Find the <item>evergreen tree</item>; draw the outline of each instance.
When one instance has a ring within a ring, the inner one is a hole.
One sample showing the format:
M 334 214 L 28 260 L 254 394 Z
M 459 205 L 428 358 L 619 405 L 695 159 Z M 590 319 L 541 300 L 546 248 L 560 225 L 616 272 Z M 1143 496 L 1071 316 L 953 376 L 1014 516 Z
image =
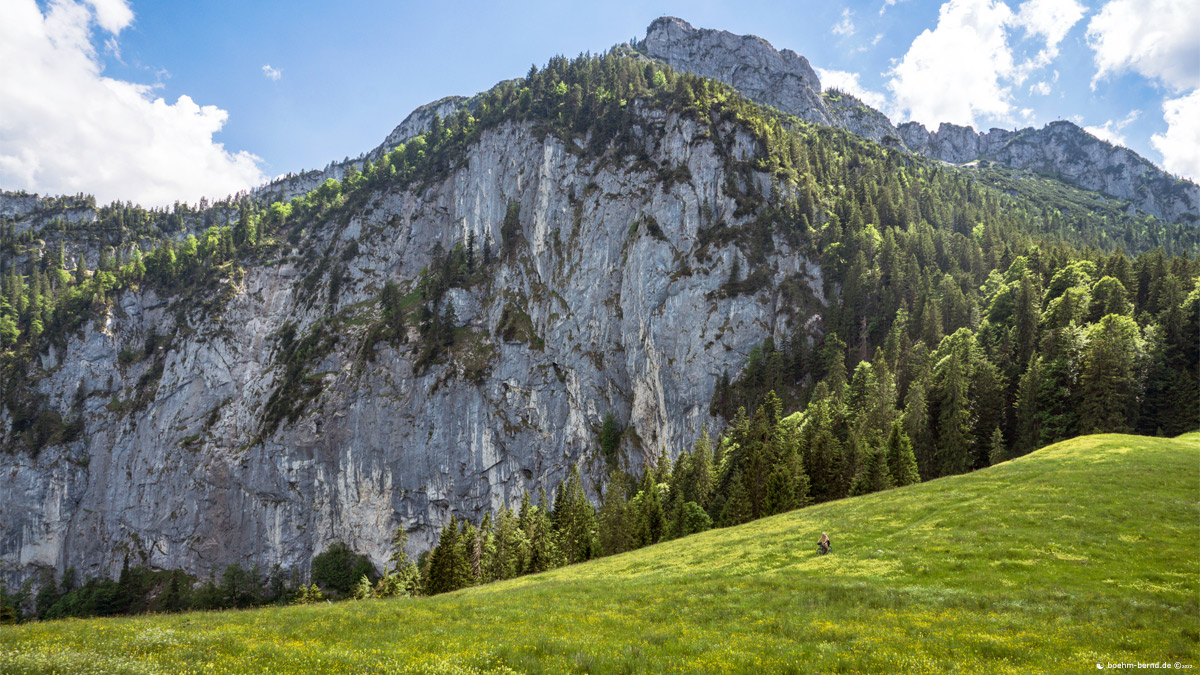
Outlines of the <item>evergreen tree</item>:
M 772 515 L 792 510 L 797 507 L 794 480 L 785 465 L 777 465 L 772 471 L 767 482 L 764 509 L 764 515 Z
M 1089 329 L 1079 382 L 1081 403 L 1079 426 L 1081 433 L 1127 433 L 1133 430 L 1138 408 L 1138 399 L 1141 392 L 1140 369 L 1143 353 L 1143 345 L 1139 330 L 1133 319 L 1119 314 L 1109 314 Z
M 900 487 L 916 483 L 920 481 L 917 463 L 910 440 L 901 422 L 896 420 L 892 426 L 886 445 L 886 459 L 889 473 L 895 485 Z
M 1000 427 L 997 426 L 994 430 L 990 442 L 990 446 L 988 459 L 991 466 L 1002 462 L 1007 458 L 1007 448 Z
M 869 448 L 865 451 L 861 469 L 855 478 L 850 490 L 850 495 L 861 495 L 893 488 L 893 481 L 889 471 L 887 458 L 884 452 L 876 448 Z
M 742 524 L 751 520 L 752 516 L 750 497 L 740 473 L 733 475 L 730 485 L 730 492 L 728 500 L 725 504 L 719 520 L 720 526 L 725 527 Z
M 604 491 L 599 517 L 599 540 L 602 555 L 612 555 L 634 549 L 637 545 L 633 531 L 634 525 L 627 497 L 626 476 L 618 470 L 614 470 L 610 476 Z

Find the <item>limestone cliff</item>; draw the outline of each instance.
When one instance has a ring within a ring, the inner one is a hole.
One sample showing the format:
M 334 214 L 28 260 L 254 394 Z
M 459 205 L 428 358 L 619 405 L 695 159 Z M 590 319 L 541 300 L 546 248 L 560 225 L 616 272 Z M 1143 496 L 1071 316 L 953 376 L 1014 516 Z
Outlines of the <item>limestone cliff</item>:
M 719 292 L 739 251 L 735 246 L 703 249 L 697 235 L 714 218 L 740 223 L 726 190 L 725 152 L 742 159 L 754 151 L 749 137 L 731 127 L 718 139 L 691 122 L 657 110 L 639 110 L 636 128 L 651 165 L 588 159 L 572 146 L 517 122 L 486 132 L 450 177 L 423 188 L 378 191 L 343 222 L 323 222 L 291 253 L 227 279 L 203 302 L 146 291 L 125 293 L 112 310 L 42 357 L 31 382 L 54 409 L 81 413 L 86 425 L 78 440 L 32 453 L 8 453 L 0 479 L 0 557 L 11 580 L 42 566 L 75 567 L 82 574 L 113 573 L 125 560 L 204 574 L 236 561 L 305 569 L 312 556 L 334 540 L 344 540 L 382 565 L 393 528 L 409 528 L 413 553 L 426 548 L 450 513 L 471 517 L 540 485 L 553 489 L 575 463 L 594 479 L 605 471 L 595 441 L 602 419 L 610 410 L 626 428 L 622 453 L 635 466 L 664 447 L 673 453 L 692 442 L 703 427 L 722 424 L 707 413 L 714 383 L 723 371 L 736 372 L 753 346 L 786 327 L 773 283 L 753 295 L 729 297 Z M 438 247 L 447 250 L 470 237 L 499 249 L 508 200 L 520 204 L 518 245 L 482 282 L 448 292 L 460 335 L 447 362 L 421 369 L 410 346 L 368 345 L 373 360 L 361 359 L 365 327 L 375 315 L 380 286 L 391 279 L 410 291 Z M 285 375 L 280 335 L 294 324 L 296 339 L 319 334 L 329 347 L 309 369 L 322 392 L 274 432 L 262 426 L 263 412 Z M 770 262 L 775 280 L 797 279 L 820 297 L 819 270 L 780 244 Z M 345 261 L 335 299 L 328 274 L 308 267 L 302 247 L 320 251 L 323 260 Z M 663 183 L 662 168 L 686 168 L 690 181 Z M 1 441 L 12 447 L 9 412 L 0 412 Z

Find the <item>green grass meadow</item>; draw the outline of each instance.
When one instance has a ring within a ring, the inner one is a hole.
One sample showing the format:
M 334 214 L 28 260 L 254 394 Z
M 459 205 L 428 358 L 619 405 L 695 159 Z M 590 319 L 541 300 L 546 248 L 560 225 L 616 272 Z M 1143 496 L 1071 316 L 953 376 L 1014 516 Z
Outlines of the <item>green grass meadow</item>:
M 1200 433 L 1173 440 L 1106 434 L 1074 439 L 983 471 L 812 507 L 550 572 L 433 597 L 203 613 L 35 623 L 0 628 L 0 673 L 1073 673 L 1096 672 L 1098 663 L 1175 663 L 1200 669 Z M 821 531 L 829 532 L 835 548 L 830 556 L 816 556 L 815 543 Z

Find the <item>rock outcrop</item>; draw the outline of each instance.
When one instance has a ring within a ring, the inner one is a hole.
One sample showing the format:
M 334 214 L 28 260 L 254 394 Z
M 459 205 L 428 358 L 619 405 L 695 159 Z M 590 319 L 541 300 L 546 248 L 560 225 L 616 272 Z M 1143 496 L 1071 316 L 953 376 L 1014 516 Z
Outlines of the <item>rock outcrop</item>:
M 426 132 L 430 127 L 435 116 L 441 119 L 445 119 L 455 114 L 461 109 L 471 107 L 471 99 L 461 96 L 449 96 L 421 106 L 412 111 L 385 139 L 383 143 L 367 155 L 373 159 L 391 150 L 404 141 Z
M 851 94 L 831 90 L 824 93 L 824 98 L 832 125 L 840 127 L 854 134 L 892 148 L 904 147 L 900 133 L 884 114 L 870 107 Z
M 1058 120 L 1039 130 L 1031 128 L 1009 131 L 995 128 L 984 134 L 963 126 L 942 124 L 936 132 L 930 132 L 916 122 L 901 124 L 898 131 L 909 149 L 929 157 L 956 164 L 979 160 L 994 161 L 1014 168 L 1030 171 L 1129 202 L 1136 208 L 1170 222 L 1200 224 L 1200 187 L 1189 181 L 1173 178 L 1133 151 L 1096 138 L 1071 122 Z
M 829 125 L 831 121 L 821 96 L 821 86 L 818 76 L 805 58 L 788 49 L 778 51 L 768 42 L 756 36 L 740 36 L 724 31 L 694 28 L 687 22 L 674 17 L 662 17 L 651 23 L 644 40 L 639 43 L 640 50 L 648 56 L 690 73 L 719 80 L 731 85 L 749 98 L 810 122 Z
M 202 307 L 187 299 L 134 291 L 120 297 L 118 307 L 42 357 L 33 385 L 52 409 L 79 412 L 87 424 L 78 441 L 5 456 L 0 481 L 0 560 L 10 581 L 42 568 L 74 566 L 81 575 L 117 572 L 124 560 L 205 575 L 233 562 L 305 569 L 314 554 L 339 539 L 383 564 L 394 527 L 408 528 L 413 554 L 427 547 L 451 513 L 472 518 L 541 485 L 553 489 L 574 464 L 593 480 L 606 472 L 595 438 L 609 411 L 627 428 L 621 451 L 634 467 L 665 448 L 673 454 L 692 443 L 704 425 L 721 426 L 707 411 L 716 379 L 740 368 L 748 352 L 768 336 L 782 337 L 791 318 L 777 314 L 776 283 L 752 295 L 729 297 L 719 291 L 739 250 L 733 245 L 703 248 L 697 235 L 710 216 L 737 225 L 718 141 L 743 159 L 755 145 L 740 131 L 715 139 L 691 122 L 656 110 L 642 110 L 636 130 L 658 167 L 687 167 L 692 180 L 664 187 L 656 169 L 588 159 L 556 139 L 514 122 L 487 132 L 470 150 L 465 165 L 424 190 L 379 190 L 345 222 L 327 222 L 310 233 L 312 249 L 343 263 L 339 294 L 332 300 L 329 275 L 314 271 L 297 250 L 231 279 Z M 439 247 L 446 250 L 472 236 L 500 251 L 504 244 L 501 228 L 509 199 L 520 203 L 520 243 L 478 283 L 448 291 L 460 335 L 447 362 L 422 368 L 415 347 L 363 344 L 383 282 L 395 279 L 407 293 Z M 271 433 L 260 420 L 285 376 L 280 336 L 294 324 L 296 340 L 320 330 L 334 342 L 307 370 L 323 389 L 296 420 Z M 797 279 L 820 297 L 819 270 L 780 243 L 770 262 L 775 280 Z M 12 448 L 9 412 L 0 412 L 1 441 Z

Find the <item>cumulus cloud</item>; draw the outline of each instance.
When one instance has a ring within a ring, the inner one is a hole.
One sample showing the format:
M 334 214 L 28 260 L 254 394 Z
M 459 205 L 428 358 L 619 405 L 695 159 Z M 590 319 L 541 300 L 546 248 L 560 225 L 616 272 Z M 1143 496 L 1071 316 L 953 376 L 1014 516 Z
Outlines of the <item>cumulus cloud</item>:
M 911 119 L 930 125 L 947 122 L 974 126 L 977 114 L 1001 118 L 1008 117 L 1012 109 L 1010 88 L 1000 82 L 1014 71 L 1013 55 L 1007 43 L 1005 28 L 1014 16 L 1008 6 L 995 0 L 951 0 L 941 6 L 937 27 L 932 30 L 927 29 L 915 38 L 908 51 L 892 71 L 888 87 L 894 95 L 897 106 Z
M 92 7 L 97 22 L 102 29 L 115 35 L 132 23 L 135 16 L 125 0 L 86 0 L 86 4 Z
M 1100 139 L 1116 145 L 1127 145 L 1125 137 L 1122 134 L 1122 130 L 1140 117 L 1141 110 L 1133 110 L 1123 120 L 1115 122 L 1111 120 L 1106 121 L 1104 124 L 1096 126 L 1085 126 L 1084 130 L 1096 137 Z
M 838 23 L 833 26 L 832 31 L 835 35 L 845 36 L 854 35 L 855 29 L 851 17 L 851 13 L 849 9 L 843 9 L 841 17 Z
M 1019 6 L 1018 11 L 1014 19 L 1014 25 L 1024 29 L 1026 35 L 1042 37 L 1046 45 L 1036 56 L 1024 64 L 1026 71 L 1049 65 L 1059 54 L 1058 46 L 1072 27 L 1084 17 L 1085 7 L 1075 0 L 1029 0 Z
M 1132 70 L 1148 78 L 1157 79 L 1178 92 L 1200 87 L 1200 40 L 1196 39 L 1195 30 L 1200 24 L 1200 3 L 1195 0 L 1114 0 L 1107 3 L 1088 23 L 1087 40 L 1094 53 L 1094 61 L 1097 71 L 1091 86 L 1110 75 Z
M 1168 130 L 1162 134 L 1154 134 L 1151 138 L 1151 144 L 1163 155 L 1163 166 L 1169 171 L 1200 182 L 1200 89 L 1184 96 L 1164 101 L 1163 106 L 1164 118 L 1168 124 Z
M 24 189 L 44 193 L 93 193 L 100 202 L 131 199 L 146 205 L 166 205 L 178 200 L 197 201 L 201 196 L 220 197 L 263 182 L 258 158 L 246 152 L 231 153 L 212 139 L 226 121 L 229 113 L 214 106 L 201 106 L 185 95 L 170 104 L 152 95 L 153 87 L 106 77 L 91 40 L 96 28 L 113 36 L 134 21 L 126 0 L 51 0 L 44 10 L 33 0 L 9 0 L 0 23 L 0 63 L 17 64 L 0 74 L 0 185 L 7 189 Z
M 869 106 L 883 112 L 888 106 L 887 98 L 884 94 L 867 89 L 860 82 L 860 74 L 844 71 L 815 68 L 822 85 L 827 89 L 836 89 L 851 94 Z
M 898 111 L 906 117 L 930 126 L 945 122 L 974 126 L 979 116 L 1011 122 L 1013 117 L 1012 87 L 1023 83 L 1032 71 L 1050 64 L 1058 53 L 1058 46 L 1068 32 L 1083 16 L 1083 7 L 1075 0 L 1027 0 L 1015 12 L 1001 0 L 950 0 L 941 6 L 937 26 L 918 35 L 900 61 L 889 73 L 888 87 L 894 95 Z M 1010 39 L 1017 28 L 1028 38 L 1035 38 L 1042 46 L 1036 55 L 1018 62 Z
M 274 68 L 268 64 L 262 66 L 262 71 L 267 78 L 273 81 L 278 81 L 282 76 L 282 70 Z
M 1045 96 L 1051 94 L 1052 88 L 1050 84 L 1044 81 L 1040 81 L 1030 86 L 1029 93 L 1032 94 L 1036 94 Z
M 887 8 L 895 5 L 899 2 L 902 2 L 906 0 L 884 0 L 884 4 L 880 8 L 879 12 L 879 16 L 883 16 L 887 9 Z

